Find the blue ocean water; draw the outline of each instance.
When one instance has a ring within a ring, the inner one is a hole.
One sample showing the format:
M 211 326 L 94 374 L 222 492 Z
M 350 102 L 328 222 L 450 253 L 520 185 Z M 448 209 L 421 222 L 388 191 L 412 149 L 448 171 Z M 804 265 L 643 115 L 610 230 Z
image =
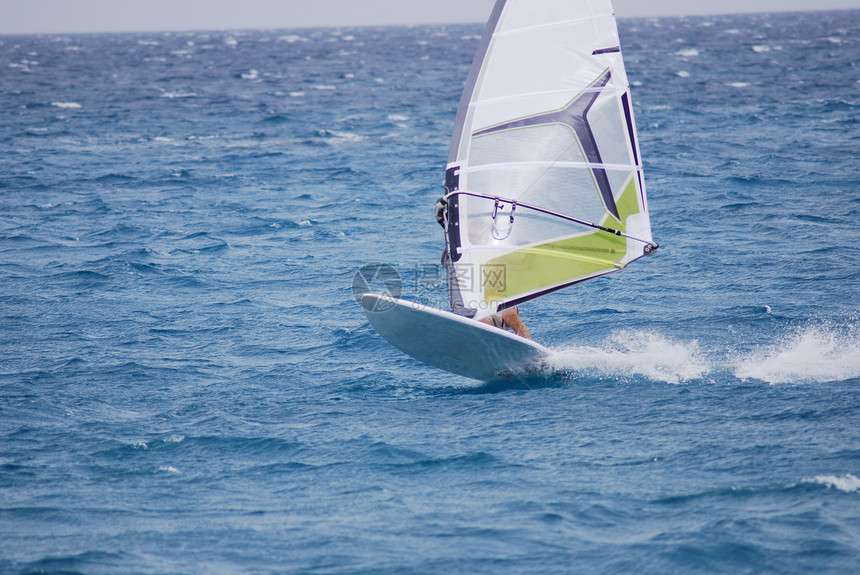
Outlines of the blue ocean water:
M 398 352 L 372 331 L 352 295 L 353 274 L 365 263 L 388 262 L 402 275 L 406 297 L 443 300 L 444 287 L 430 281 L 443 241 L 432 212 L 441 187 L 456 106 L 482 28 L 476 25 L 246 32 L 0 37 L 0 573 L 22 573 L 850 573 L 860 569 L 860 235 L 860 11 L 620 21 L 659 252 L 624 271 L 521 306 L 534 337 L 552 349 L 556 375 L 484 385 L 427 367 Z

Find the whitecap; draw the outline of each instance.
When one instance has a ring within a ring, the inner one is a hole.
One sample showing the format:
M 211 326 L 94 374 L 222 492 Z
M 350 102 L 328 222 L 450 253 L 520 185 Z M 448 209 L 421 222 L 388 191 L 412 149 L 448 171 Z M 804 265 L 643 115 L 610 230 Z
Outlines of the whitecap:
M 254 80 L 258 78 L 259 76 L 259 72 L 255 69 L 251 69 L 249 72 L 241 74 L 241 78 L 247 80 Z
M 675 384 L 704 377 L 710 370 L 710 365 L 702 356 L 696 341 L 681 343 L 671 341 L 656 333 L 641 331 L 625 330 L 613 334 L 600 347 L 586 346 L 578 346 L 555 350 L 547 359 L 548 364 L 553 370 L 592 373 L 602 376 L 621 377 L 641 376 L 653 380 Z
M 676 56 L 687 57 L 696 57 L 700 55 L 699 51 L 694 48 L 688 48 L 686 49 L 682 49 L 675 53 Z
M 289 43 L 303 42 L 307 42 L 308 40 L 302 36 L 296 35 L 288 35 L 278 38 L 282 41 Z
M 842 476 L 824 475 L 815 477 L 807 482 L 819 484 L 848 493 L 860 492 L 860 478 L 850 474 L 846 474 Z
M 189 92 L 164 92 L 160 97 L 171 99 L 179 99 L 195 97 L 197 93 Z
M 311 87 L 316 90 L 327 91 L 332 91 L 337 89 L 337 87 L 332 85 L 315 85 Z
M 178 474 L 181 473 L 178 468 L 169 465 L 167 466 L 159 466 L 158 469 L 159 472 L 165 472 L 174 474 Z
M 52 106 L 64 109 L 78 109 L 82 108 L 81 104 L 74 102 L 52 102 Z
M 770 46 L 764 45 L 757 45 L 752 48 L 756 53 L 763 53 L 770 52 L 771 50 Z
M 366 137 L 361 135 L 347 132 L 341 132 L 325 130 L 319 134 L 329 138 L 329 141 L 334 144 L 347 143 L 352 143 L 364 141 Z
M 772 384 L 791 383 L 843 381 L 860 377 L 860 341 L 850 333 L 828 327 L 815 327 L 806 329 L 786 340 L 753 353 L 739 361 L 735 370 L 735 376 L 741 380 L 756 379 Z
M 749 87 L 751 83 L 745 82 L 733 82 L 727 84 L 728 86 L 736 88 L 742 88 Z
M 388 119 L 395 122 L 404 122 L 409 120 L 410 118 L 408 116 L 397 114 L 392 114 L 388 116 Z
M 687 78 L 690 76 L 690 72 L 686 71 L 679 71 L 676 75 L 682 78 Z
M 299 91 L 293 91 L 295 92 L 291 92 L 288 94 L 292 97 L 301 97 L 305 96 L 305 92 Z

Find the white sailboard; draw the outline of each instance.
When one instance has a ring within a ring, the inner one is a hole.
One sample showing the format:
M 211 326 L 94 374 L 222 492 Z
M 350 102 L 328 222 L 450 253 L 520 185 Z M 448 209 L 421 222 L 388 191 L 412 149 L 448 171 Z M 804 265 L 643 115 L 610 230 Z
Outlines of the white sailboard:
M 484 381 L 490 381 L 503 377 L 526 375 L 539 371 L 542 366 L 540 359 L 550 353 L 548 349 L 532 341 L 510 333 L 484 323 L 416 303 L 374 294 L 365 294 L 360 301 L 371 324 L 378 333 L 393 345 L 405 353 L 425 363 L 456 374 Z
M 495 313 L 574 284 L 611 273 L 656 250 L 652 235 L 629 85 L 622 58 L 614 12 L 610 0 L 497 0 L 477 51 L 457 113 L 446 172 L 443 221 L 452 310 L 458 313 L 436 312 L 447 321 L 471 326 Z M 438 323 L 428 330 L 397 328 L 392 324 L 418 321 L 414 314 L 398 313 L 385 321 L 367 311 L 371 322 L 389 342 L 418 359 L 464 375 L 465 368 L 455 370 L 414 351 L 424 345 L 443 351 L 447 331 Z M 462 362 L 497 356 L 480 348 Z M 480 330 L 498 338 L 518 337 L 501 331 Z M 486 379 L 482 369 L 469 376 Z M 509 368 L 500 364 L 497 373 Z M 413 337 L 418 344 L 403 341 Z

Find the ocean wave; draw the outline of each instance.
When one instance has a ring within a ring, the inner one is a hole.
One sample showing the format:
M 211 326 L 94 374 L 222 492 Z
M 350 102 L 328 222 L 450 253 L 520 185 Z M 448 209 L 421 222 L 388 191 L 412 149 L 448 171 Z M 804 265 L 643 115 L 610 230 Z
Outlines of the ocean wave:
M 860 478 L 849 473 L 840 476 L 828 475 L 817 476 L 805 481 L 811 483 L 823 485 L 827 487 L 848 493 L 855 493 L 860 492 Z
M 78 109 L 82 108 L 82 105 L 76 102 L 52 102 L 51 106 L 57 107 L 63 109 Z

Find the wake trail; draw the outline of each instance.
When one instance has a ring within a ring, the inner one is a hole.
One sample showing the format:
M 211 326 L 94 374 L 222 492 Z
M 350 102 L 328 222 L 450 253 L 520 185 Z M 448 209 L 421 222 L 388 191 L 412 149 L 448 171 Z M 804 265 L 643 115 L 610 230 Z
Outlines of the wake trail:
M 653 380 L 676 384 L 687 381 L 701 379 L 711 370 L 711 366 L 700 350 L 697 342 L 680 343 L 671 341 L 657 333 L 632 330 L 625 330 L 613 334 L 600 346 L 573 346 L 557 348 L 546 360 L 552 369 L 602 377 L 616 377 L 626 378 L 639 376 Z
M 594 346 L 556 346 L 545 360 L 550 369 L 584 376 L 627 380 L 640 378 L 673 384 L 704 380 L 733 382 L 760 381 L 773 385 L 836 382 L 860 379 L 860 342 L 853 327 L 807 327 L 763 345 L 746 346 L 750 351 L 745 352 L 729 349 L 718 351 L 704 351 L 697 340 L 677 341 L 653 331 L 637 330 L 624 330 L 613 333 L 601 344 Z
M 737 363 L 733 374 L 739 379 L 757 379 L 771 384 L 788 383 L 844 381 L 860 378 L 860 343 L 854 330 L 830 326 L 823 326 L 804 329 L 774 344 L 755 351 Z

